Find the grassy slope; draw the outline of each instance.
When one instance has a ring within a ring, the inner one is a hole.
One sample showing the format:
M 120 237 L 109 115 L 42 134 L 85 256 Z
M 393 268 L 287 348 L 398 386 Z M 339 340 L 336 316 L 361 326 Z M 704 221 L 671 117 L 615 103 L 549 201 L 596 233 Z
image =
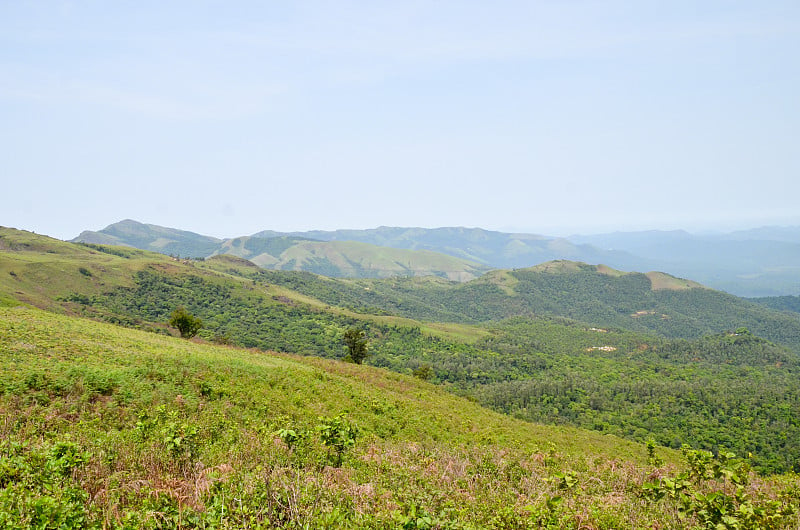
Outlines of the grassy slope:
M 797 422 L 785 422 L 784 407 L 795 410 L 792 363 L 772 368 L 750 358 L 726 358 L 721 366 L 711 358 L 696 362 L 656 351 L 643 355 L 640 348 L 655 348 L 661 341 L 641 334 L 597 333 L 577 323 L 525 318 L 484 327 L 435 322 L 425 323 L 392 315 L 367 313 L 384 306 L 384 300 L 397 301 L 393 309 L 418 311 L 422 298 L 431 310 L 439 310 L 442 301 L 430 297 L 430 291 L 451 289 L 468 295 L 461 299 L 481 311 L 492 303 L 506 311 L 527 294 L 517 292 L 530 283 L 520 271 L 503 271 L 463 286 L 435 278 L 411 278 L 372 282 L 364 280 L 333 280 L 302 273 L 292 274 L 264 271 L 239 258 L 221 256 L 202 262 L 179 262 L 161 255 L 125 248 L 87 248 L 21 232 L 3 232 L 2 244 L 14 250 L 0 252 L 0 287 L 10 294 L 58 311 L 81 312 L 114 321 L 165 331 L 164 321 L 176 305 L 185 305 L 206 320 L 205 336 L 226 335 L 240 344 L 333 357 L 341 355 L 341 334 L 350 325 L 364 326 L 371 334 L 372 363 L 406 373 L 429 363 L 435 380 L 449 385 L 454 391 L 472 395 L 487 405 L 535 421 L 566 422 L 619 434 L 643 441 L 652 436 L 658 442 L 678 447 L 685 442 L 705 448 L 724 446 L 755 453 L 759 469 L 776 470 L 790 469 L 797 461 L 794 440 L 782 444 L 777 435 L 793 437 Z M 112 304 L 95 308 L 75 303 L 55 302 L 55 298 L 81 292 L 85 297 L 133 284 L 136 271 L 163 272 L 166 281 L 146 290 L 111 299 Z M 565 270 L 580 274 L 583 281 L 633 279 L 641 284 L 650 281 L 642 275 L 618 274 L 608 270 L 598 276 L 573 261 L 548 265 L 563 282 Z M 311 292 L 329 294 L 328 304 L 275 283 L 280 279 L 295 279 L 288 287 L 312 286 Z M 345 300 L 367 300 L 355 309 L 338 306 Z M 700 403 L 685 401 L 682 396 L 693 393 L 704 396 Z M 647 403 L 664 399 L 660 415 Z M 744 419 L 738 420 L 740 406 L 752 411 Z M 6 269 L 23 271 L 15 276 L 3 274 Z M 237 275 L 255 275 L 257 282 Z M 485 282 L 498 288 L 487 292 Z M 630 396 L 628 388 L 636 388 L 636 396 Z M 733 401 L 726 396 L 748 397 Z M 703 345 L 685 345 L 697 349 Z
M 215 256 L 205 262 L 179 260 L 154 252 L 125 247 L 97 246 L 93 247 L 64 242 L 28 232 L 0 227 L 0 304 L 11 305 L 22 302 L 38 307 L 61 312 L 69 311 L 68 307 L 56 300 L 78 293 L 88 296 L 98 295 L 118 287 L 130 287 L 134 285 L 136 273 L 147 269 L 172 274 L 190 274 L 208 278 L 221 275 L 235 284 L 243 283 L 241 279 L 261 270 L 251 262 L 235 256 Z M 285 297 L 311 307 L 380 324 L 420 327 L 424 332 L 447 339 L 473 341 L 486 335 L 485 330 L 456 323 L 420 322 L 407 318 L 388 315 L 371 315 L 331 306 L 317 299 L 271 283 L 265 289 L 265 294 L 271 297 Z
M 172 517 L 169 527 L 189 526 L 193 518 L 217 519 L 226 527 L 263 523 L 265 527 L 294 521 L 319 526 L 331 519 L 331 527 L 396 525 L 396 521 L 411 512 L 480 525 L 502 526 L 497 514 L 520 523 L 546 508 L 546 498 L 567 494 L 554 517 L 569 526 L 584 517 L 611 527 L 630 521 L 641 528 L 656 520 L 675 519 L 674 508 L 660 504 L 642 508 L 629 492 L 631 485 L 645 481 L 644 447 L 582 430 L 529 424 L 494 413 L 417 380 L 369 367 L 199 344 L 21 307 L 0 309 L 0 409 L 7 420 L 0 425 L 1 484 L 16 500 L 0 495 L 0 514 L 43 497 L 51 498 L 55 511 L 85 506 L 84 517 L 109 524 L 131 521 L 133 526 L 156 526 L 161 518 Z M 274 434 L 278 429 L 313 430 L 319 416 L 331 417 L 343 413 L 360 429 L 356 444 L 340 470 L 325 466 L 325 449 L 311 439 L 289 451 Z M 20 466 L 29 459 L 53 458 L 51 448 L 66 441 L 89 453 L 85 463 L 48 490 L 20 483 L 38 472 Z M 573 472 L 578 485 L 559 493 L 559 476 Z M 220 505 L 228 508 L 227 519 L 219 516 Z M 175 436 L 183 436 L 183 447 L 174 445 Z M 25 522 L 32 512 L 15 514 Z M 674 453 L 663 452 L 662 456 L 674 462 Z
M 153 524 L 158 512 L 185 522 L 190 517 L 210 517 L 230 498 L 245 498 L 257 515 L 235 514 L 236 506 L 227 506 L 231 528 L 253 517 L 268 526 L 294 521 L 333 527 L 352 525 L 378 527 L 421 510 L 443 520 L 455 519 L 502 528 L 499 516 L 520 522 L 554 517 L 565 527 L 591 520 L 598 527 L 646 526 L 653 521 L 678 521 L 673 506 L 644 506 L 630 490 L 650 471 L 617 461 L 636 459 L 643 449 L 615 438 L 567 428 L 544 428 L 498 416 L 427 385 L 382 371 L 321 360 L 262 355 L 255 352 L 205 346 L 19 308 L 2 310 L 2 416 L 21 419 L 2 423 L 2 462 L 28 462 L 30 469 L 12 480 L 0 502 L 13 502 L 23 514 L 44 495 L 63 507 L 69 483 L 92 495 L 90 516 L 116 522 L 130 516 L 132 528 Z M 41 287 L 39 301 L 57 307 L 48 296 L 78 288 L 104 290 L 150 262 L 149 254 L 135 251 L 122 257 L 27 234 L 3 232 L 0 244 L 15 249 L 0 257 L 0 284 L 5 290 L 40 274 L 40 280 L 25 285 Z M 313 441 L 288 452 L 271 433 L 282 427 L 312 429 L 318 414 L 329 416 L 345 411 L 360 426 L 366 445 L 358 446 L 343 472 L 319 466 L 326 450 Z M 94 456 L 53 491 L 37 490 L 44 479 L 32 472 L 60 441 L 71 441 Z M 161 257 L 156 262 L 158 268 L 199 273 L 197 268 Z M 164 435 L 181 435 L 192 450 L 172 450 Z M 226 258 L 208 263 L 209 268 L 251 267 L 243 262 Z M 290 506 L 304 500 L 314 507 L 301 513 Z M 96 266 L 115 272 L 107 277 L 91 272 Z M 564 496 L 561 504 L 546 503 L 555 496 Z M 14 441 L 28 441 L 27 449 L 12 445 Z M 198 486 L 216 480 L 218 485 L 208 489 Z M 22 266 L 25 275 L 7 275 Z

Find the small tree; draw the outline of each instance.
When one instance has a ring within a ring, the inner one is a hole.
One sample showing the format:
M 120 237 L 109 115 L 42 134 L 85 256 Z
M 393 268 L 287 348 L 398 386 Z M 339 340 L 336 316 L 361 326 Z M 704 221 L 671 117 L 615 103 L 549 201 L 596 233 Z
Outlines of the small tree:
M 344 452 L 354 446 L 358 430 L 357 428 L 346 420 L 344 414 L 340 414 L 332 418 L 319 417 L 320 422 L 317 428 L 322 442 L 329 449 L 328 457 L 328 461 L 333 463 L 335 467 L 341 466 L 343 458 Z M 336 461 L 332 461 L 330 453 L 331 448 L 336 452 Z
M 187 312 L 185 308 L 181 306 L 174 310 L 168 323 L 171 326 L 178 329 L 182 338 L 190 338 L 196 335 L 203 325 L 202 320 Z
M 361 364 L 368 355 L 367 350 L 367 339 L 363 330 L 356 328 L 349 328 L 344 335 L 344 340 L 349 352 L 345 360 L 357 364 Z

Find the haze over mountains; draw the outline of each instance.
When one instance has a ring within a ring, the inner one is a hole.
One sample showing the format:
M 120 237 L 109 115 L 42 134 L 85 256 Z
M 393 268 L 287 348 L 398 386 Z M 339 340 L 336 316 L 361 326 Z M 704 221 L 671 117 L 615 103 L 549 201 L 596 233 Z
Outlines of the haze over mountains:
M 280 270 L 304 270 L 334 277 L 387 277 L 399 275 L 435 275 L 458 281 L 471 280 L 491 269 L 522 268 L 560 259 L 607 265 L 625 271 L 660 271 L 697 281 L 705 285 L 741 296 L 800 295 L 800 227 L 766 227 L 721 234 L 697 235 L 682 231 L 617 232 L 608 234 L 576 235 L 565 238 L 540 235 L 507 233 L 474 228 L 452 227 L 428 229 L 420 228 L 382 227 L 366 230 L 283 232 L 265 230 L 249 236 L 221 239 L 172 228 L 125 220 L 98 231 L 83 231 L 73 242 L 125 245 L 185 257 L 208 257 L 220 254 L 231 254 L 248 259 L 264 268 Z

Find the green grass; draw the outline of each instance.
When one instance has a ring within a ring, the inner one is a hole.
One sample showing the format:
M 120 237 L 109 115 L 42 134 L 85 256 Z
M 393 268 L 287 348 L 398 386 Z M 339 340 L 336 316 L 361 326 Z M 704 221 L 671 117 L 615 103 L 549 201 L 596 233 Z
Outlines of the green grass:
M 27 232 L 0 227 L 0 296 L 51 310 L 63 310 L 55 300 L 76 292 L 88 295 L 98 294 L 119 286 L 132 286 L 135 272 L 155 264 L 163 270 L 173 270 L 180 267 L 171 258 L 155 253 L 126 247 L 90 246 L 72 244 Z
M 578 429 L 535 425 L 499 415 L 412 378 L 378 369 L 321 359 L 274 354 L 197 343 L 21 307 L 0 309 L 0 474 L 0 523 L 5 528 L 113 528 L 538 528 L 650 528 L 656 523 L 673 528 L 690 528 L 698 521 L 692 514 L 680 519 L 677 501 L 646 501 L 642 486 L 654 477 L 678 473 L 676 452 L 659 449 L 656 454 L 668 463 L 648 462 L 644 446 Z M 340 414 L 358 430 L 354 446 L 346 451 L 339 467 L 315 429 Z M 763 480 L 753 476 L 747 492 L 761 506 L 771 498 L 784 507 L 797 502 L 797 478 Z M 798 523 L 797 519 L 787 518 L 779 528 Z M 287 447 L 288 430 L 298 437 Z

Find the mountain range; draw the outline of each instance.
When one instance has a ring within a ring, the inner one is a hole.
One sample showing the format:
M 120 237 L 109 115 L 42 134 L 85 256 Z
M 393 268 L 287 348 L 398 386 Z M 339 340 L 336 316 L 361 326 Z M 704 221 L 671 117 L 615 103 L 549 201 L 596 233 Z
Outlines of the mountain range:
M 800 227 L 767 227 L 730 233 L 697 235 L 682 231 L 646 231 L 560 237 L 492 231 L 476 228 L 451 227 L 427 229 L 423 228 L 382 227 L 376 229 L 292 232 L 262 231 L 249 236 L 223 239 L 125 219 L 98 231 L 83 231 L 73 242 L 123 245 L 184 257 L 209 257 L 221 254 L 230 254 L 245 258 L 264 268 L 280 270 L 303 270 L 336 277 L 440 276 L 451 280 L 469 281 L 492 269 L 525 268 L 549 261 L 562 259 L 590 263 L 600 263 L 625 271 L 658 270 L 741 296 L 800 295 Z

